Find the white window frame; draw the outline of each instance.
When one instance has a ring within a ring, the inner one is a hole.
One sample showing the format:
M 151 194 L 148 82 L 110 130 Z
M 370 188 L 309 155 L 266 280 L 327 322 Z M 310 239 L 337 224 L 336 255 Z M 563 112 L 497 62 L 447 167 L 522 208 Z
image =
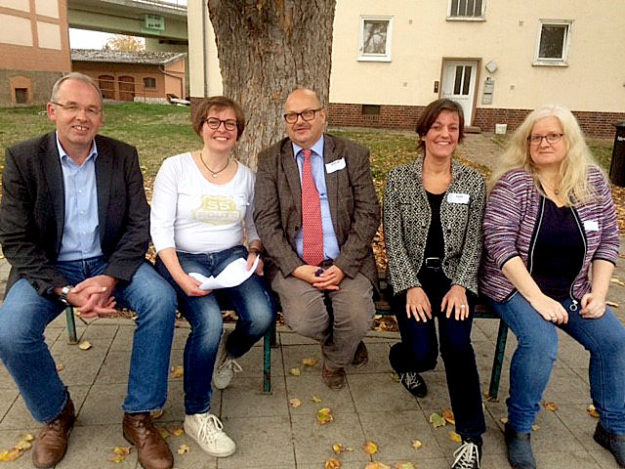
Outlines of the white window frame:
M 378 16 L 360 15 L 360 29 L 358 57 L 358 61 L 366 61 L 389 62 L 391 61 L 391 57 L 393 24 L 393 16 Z M 380 22 L 384 21 L 388 23 L 386 35 L 386 52 L 382 54 L 370 53 L 364 52 L 365 24 L 368 21 L 376 21 Z
M 487 0 L 482 0 L 481 7 L 481 11 L 479 15 L 473 16 L 466 16 L 452 15 L 452 4 L 453 0 L 448 0 L 447 16 L 446 20 L 451 21 L 468 21 L 481 22 L 486 21 L 485 17 L 485 13 Z M 459 2 L 466 2 L 470 0 L 456 0 Z
M 573 20 L 551 19 L 540 19 L 538 27 L 536 40 L 534 60 L 533 65 L 536 66 L 568 66 L 568 55 L 570 43 L 570 38 Z M 558 58 L 549 58 L 539 57 L 541 37 L 542 37 L 543 26 L 562 26 L 566 28 L 562 50 L 562 56 Z

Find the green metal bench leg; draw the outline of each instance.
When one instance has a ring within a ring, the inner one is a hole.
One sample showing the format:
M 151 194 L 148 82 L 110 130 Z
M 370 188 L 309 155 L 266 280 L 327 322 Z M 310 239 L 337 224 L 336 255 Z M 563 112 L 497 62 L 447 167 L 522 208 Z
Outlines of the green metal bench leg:
M 273 349 L 277 347 L 277 320 L 274 320 L 270 329 L 270 345 Z
M 274 334 L 275 336 L 275 320 L 272 326 L 266 333 L 264 337 L 264 342 L 263 346 L 264 352 L 263 379 L 263 392 L 267 393 L 271 393 L 271 347 L 272 337 L 275 341 Z
M 68 336 L 68 344 L 74 344 L 78 343 L 74 313 L 73 307 L 69 306 L 65 309 L 67 326 Z
M 505 351 L 507 339 L 508 328 L 504 321 L 500 320 L 493 364 L 491 374 L 489 393 L 489 399 L 496 400 L 498 396 L 499 387 Z

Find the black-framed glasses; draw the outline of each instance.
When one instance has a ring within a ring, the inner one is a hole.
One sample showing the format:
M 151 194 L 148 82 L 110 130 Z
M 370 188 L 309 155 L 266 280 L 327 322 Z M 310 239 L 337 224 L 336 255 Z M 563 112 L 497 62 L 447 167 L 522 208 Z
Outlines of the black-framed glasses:
M 217 130 L 221 125 L 223 123 L 225 130 L 231 131 L 237 129 L 238 125 L 237 121 L 233 119 L 223 120 L 217 118 L 209 117 L 211 118 L 203 119 L 210 129 Z
M 65 111 L 70 114 L 77 115 L 82 110 L 84 110 L 85 114 L 92 118 L 98 117 L 102 111 L 101 107 L 93 106 L 82 107 L 75 103 L 71 103 L 65 104 L 59 102 L 51 101 L 55 105 L 61 107 Z
M 539 146 L 542 142 L 544 138 L 548 144 L 554 144 L 560 141 L 564 134 L 562 133 L 550 133 L 545 135 L 531 135 L 527 137 L 527 141 L 532 145 Z
M 291 112 L 283 114 L 283 118 L 287 123 L 292 124 L 296 123 L 300 116 L 304 121 L 309 121 L 313 120 L 317 112 L 321 111 L 324 108 L 318 108 L 316 109 L 306 110 L 298 113 L 294 112 Z

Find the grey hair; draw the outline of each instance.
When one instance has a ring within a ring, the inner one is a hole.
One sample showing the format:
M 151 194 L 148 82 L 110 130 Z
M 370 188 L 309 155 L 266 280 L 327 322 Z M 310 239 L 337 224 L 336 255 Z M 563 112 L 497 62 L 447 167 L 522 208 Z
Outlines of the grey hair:
M 74 80 L 82 82 L 93 87 L 102 101 L 102 95 L 99 87 L 95 80 L 91 77 L 85 74 L 78 72 L 72 72 L 59 78 L 54 84 L 52 89 L 50 101 L 54 103 L 57 99 L 59 89 L 63 82 L 67 80 Z

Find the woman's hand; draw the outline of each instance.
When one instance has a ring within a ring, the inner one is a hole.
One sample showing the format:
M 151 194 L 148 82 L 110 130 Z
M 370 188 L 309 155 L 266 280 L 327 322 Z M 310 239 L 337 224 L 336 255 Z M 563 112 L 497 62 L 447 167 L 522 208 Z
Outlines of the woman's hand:
M 196 296 L 200 297 L 209 295 L 213 290 L 206 290 L 199 288 L 202 283 L 185 273 L 183 273 L 178 277 L 174 279 L 178 285 L 184 292 L 188 296 Z
M 555 323 L 556 324 L 564 324 L 568 323 L 568 313 L 564 307 L 557 301 L 542 293 L 534 299 L 528 299 L 531 305 L 546 321 Z
M 406 313 L 408 318 L 413 317 L 418 322 L 420 321 L 427 322 L 428 319 L 432 319 L 431 305 L 425 291 L 420 287 L 414 287 L 407 290 L 406 297 Z
M 596 319 L 602 317 L 606 310 L 606 304 L 605 297 L 601 297 L 601 296 L 592 292 L 584 294 L 581 300 L 581 307 L 580 316 L 586 319 Z
M 247 265 L 246 267 L 248 271 L 251 269 L 257 257 L 261 257 L 258 253 L 254 252 L 250 252 L 248 255 L 247 260 Z M 258 276 L 263 276 L 264 274 L 264 264 L 262 258 L 260 258 L 255 272 Z
M 441 312 L 445 312 L 446 317 L 449 319 L 453 311 L 456 320 L 462 321 L 469 317 L 469 307 L 466 295 L 466 288 L 459 285 L 452 285 L 450 289 L 443 298 L 441 304 Z

